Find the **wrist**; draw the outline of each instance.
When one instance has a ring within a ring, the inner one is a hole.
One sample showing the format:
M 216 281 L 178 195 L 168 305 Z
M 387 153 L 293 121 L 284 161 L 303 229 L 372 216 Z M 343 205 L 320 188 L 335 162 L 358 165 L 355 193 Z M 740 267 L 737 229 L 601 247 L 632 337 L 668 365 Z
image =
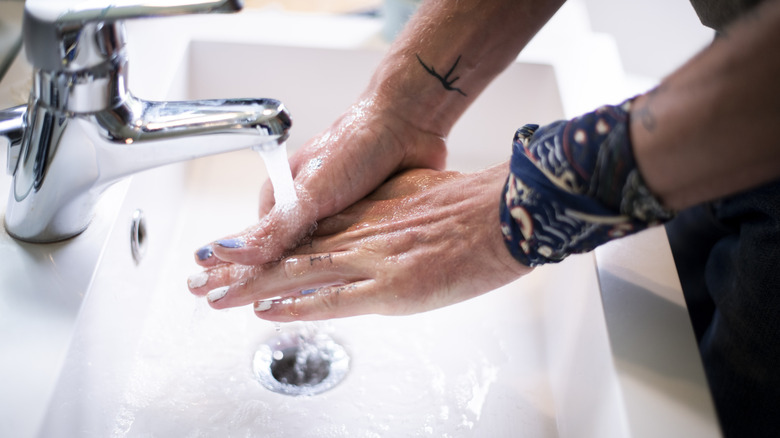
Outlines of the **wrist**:
M 504 201 L 501 205 L 502 228 L 509 250 L 516 259 L 529 266 L 559 261 L 571 254 L 586 252 L 612 239 L 634 233 L 672 218 L 674 213 L 663 207 L 645 185 L 635 161 L 628 129 L 630 101 L 618 106 L 606 106 L 569 121 L 559 121 L 541 128 L 535 125 L 527 125 L 518 131 L 514 141 L 510 175 L 504 193 Z
M 407 50 L 401 50 L 396 53 L 391 53 L 376 70 L 366 94 L 374 97 L 378 108 L 394 118 L 401 120 L 419 130 L 440 137 L 446 137 L 458 119 L 473 100 L 469 95 L 471 90 L 465 90 L 458 87 L 471 72 L 467 61 L 456 56 L 453 60 L 432 56 L 427 60 L 424 55 Z M 451 69 L 454 70 L 447 79 L 443 79 Z M 427 68 L 434 71 L 441 79 L 434 76 Z M 448 84 L 449 89 L 442 85 L 443 80 Z M 455 82 L 449 83 L 454 78 L 458 78 Z

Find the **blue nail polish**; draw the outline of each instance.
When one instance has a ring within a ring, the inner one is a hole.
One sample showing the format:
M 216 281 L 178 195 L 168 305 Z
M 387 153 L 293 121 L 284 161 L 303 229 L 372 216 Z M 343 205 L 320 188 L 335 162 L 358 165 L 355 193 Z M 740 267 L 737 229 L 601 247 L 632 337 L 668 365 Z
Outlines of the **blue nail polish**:
M 217 244 L 224 248 L 242 248 L 245 244 L 245 240 L 238 238 L 233 238 L 231 239 L 224 239 L 216 241 Z
M 299 293 L 301 293 L 301 295 L 306 295 L 314 293 L 317 290 L 315 289 L 306 289 L 308 290 L 303 290 Z
M 207 245 L 203 247 L 202 247 L 196 251 L 196 256 L 197 256 L 199 260 L 203 261 L 208 259 L 213 256 L 213 250 L 211 246 L 212 245 Z

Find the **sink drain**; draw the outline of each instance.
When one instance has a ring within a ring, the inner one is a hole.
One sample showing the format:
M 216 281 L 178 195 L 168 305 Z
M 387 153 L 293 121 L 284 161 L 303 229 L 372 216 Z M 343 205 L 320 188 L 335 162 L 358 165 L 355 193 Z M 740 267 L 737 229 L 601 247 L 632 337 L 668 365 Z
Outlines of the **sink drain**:
M 297 333 L 283 333 L 269 340 L 256 351 L 253 360 L 253 368 L 256 379 L 266 388 L 277 393 L 289 395 L 314 395 L 329 390 L 340 382 L 346 376 L 349 366 L 349 357 L 344 348 L 326 334 L 299 332 Z

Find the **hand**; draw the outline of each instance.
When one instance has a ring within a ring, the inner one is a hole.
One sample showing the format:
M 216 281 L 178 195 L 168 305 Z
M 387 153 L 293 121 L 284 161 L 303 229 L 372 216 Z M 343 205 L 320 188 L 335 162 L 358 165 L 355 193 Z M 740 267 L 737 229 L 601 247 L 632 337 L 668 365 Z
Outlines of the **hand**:
M 206 267 L 228 262 L 250 265 L 261 264 L 278 259 L 310 233 L 317 220 L 333 215 L 369 194 L 393 174 L 409 168 L 442 169 L 445 163 L 446 151 L 444 140 L 455 123 L 493 78 L 515 59 L 519 51 L 554 13 L 563 0 L 546 0 L 532 5 L 509 1 L 487 3 L 471 0 L 455 2 L 426 2 L 397 38 L 375 70 L 363 95 L 332 127 L 311 141 L 292 157 L 291 165 L 300 201 L 292 208 L 274 207 L 269 185 L 263 190 L 261 200 L 261 222 L 252 228 L 205 246 L 196 252 L 197 262 Z
M 255 303 L 258 317 L 274 321 L 315 320 L 371 313 L 388 314 L 411 314 L 445 306 L 488 292 L 531 271 L 513 259 L 504 244 L 499 221 L 498 206 L 508 167 L 501 165 L 473 174 L 418 169 L 406 172 L 390 180 L 369 196 L 341 213 L 323 220 L 311 239 L 294 250 L 293 254 L 279 261 L 257 266 L 223 264 L 206 269 L 191 291 L 197 295 L 209 295 L 210 304 L 217 309 Z
M 439 169 L 445 165 L 446 147 L 442 137 L 425 131 L 387 110 L 373 98 L 366 98 L 356 104 L 327 130 L 310 141 L 290 158 L 290 163 L 299 200 L 294 206 L 274 206 L 273 189 L 268 182 L 262 190 L 260 204 L 261 223 L 240 233 L 216 241 L 202 248 L 196 254 L 196 261 L 204 267 L 214 266 L 222 262 L 257 265 L 276 260 L 310 234 L 318 220 L 335 214 L 367 195 L 393 174 L 402 169 L 414 167 Z

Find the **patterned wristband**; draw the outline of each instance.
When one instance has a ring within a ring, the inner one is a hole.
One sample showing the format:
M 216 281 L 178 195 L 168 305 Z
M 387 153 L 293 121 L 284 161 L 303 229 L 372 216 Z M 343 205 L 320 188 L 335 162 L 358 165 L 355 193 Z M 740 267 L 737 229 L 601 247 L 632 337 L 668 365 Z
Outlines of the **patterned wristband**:
M 540 128 L 536 125 L 526 125 L 515 133 L 509 177 L 503 195 L 501 206 L 502 231 L 508 248 L 514 257 L 522 263 L 531 266 L 560 261 L 570 254 L 586 252 L 607 241 L 639 231 L 672 218 L 675 213 L 664 208 L 645 185 L 635 163 L 628 128 L 630 100 L 618 106 L 605 106 L 570 121 L 559 121 Z

